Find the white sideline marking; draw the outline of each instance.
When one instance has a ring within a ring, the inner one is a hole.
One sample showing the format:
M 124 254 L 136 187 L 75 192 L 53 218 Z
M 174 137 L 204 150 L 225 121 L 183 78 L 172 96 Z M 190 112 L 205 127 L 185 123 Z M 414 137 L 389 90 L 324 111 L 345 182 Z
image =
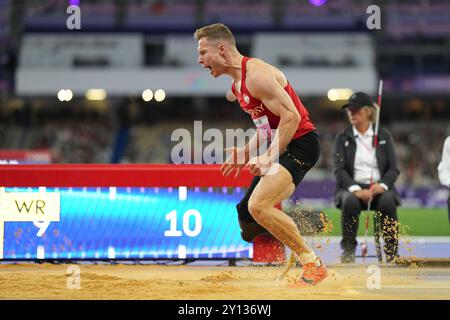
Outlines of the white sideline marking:
M 183 245 L 179 245 L 178 248 L 178 258 L 181 259 L 186 259 L 186 247 Z
M 182 201 L 186 201 L 187 199 L 187 187 L 185 186 L 179 186 L 178 190 L 179 194 L 179 200 Z
M 37 246 L 37 259 L 44 259 L 45 257 L 45 250 L 43 246 Z
M 117 188 L 115 187 L 109 187 L 109 199 L 111 200 L 115 200 L 116 198 Z
M 407 237 L 401 237 L 400 236 L 399 241 L 409 240 L 412 243 L 450 243 L 450 237 L 442 236 L 422 236 L 418 237 L 414 236 L 411 236 Z M 314 239 L 316 242 L 323 241 L 329 239 L 330 243 L 339 243 L 343 239 L 339 236 L 327 237 L 323 237 L 315 236 Z M 370 243 L 374 243 L 374 237 L 372 236 L 368 236 L 367 242 Z M 360 242 L 365 238 L 363 237 L 357 237 L 357 238 L 358 243 L 362 243 Z M 304 237 L 307 238 L 309 237 Z
M 108 248 L 108 258 L 111 259 L 115 259 L 115 248 L 111 246 L 109 247 Z

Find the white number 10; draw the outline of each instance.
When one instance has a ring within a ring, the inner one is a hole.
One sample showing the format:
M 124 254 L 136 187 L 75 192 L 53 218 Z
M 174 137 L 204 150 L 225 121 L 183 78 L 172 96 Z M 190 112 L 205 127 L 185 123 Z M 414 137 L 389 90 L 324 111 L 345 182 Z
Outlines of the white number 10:
M 200 213 L 197 210 L 191 209 L 184 213 L 183 218 L 183 230 L 186 235 L 190 237 L 194 237 L 198 235 L 201 231 L 202 227 L 202 222 Z M 170 230 L 166 230 L 164 233 L 165 236 L 170 237 L 177 237 L 182 236 L 182 232 L 179 230 L 177 230 L 177 213 L 175 209 L 165 216 L 166 220 L 170 221 Z M 190 229 L 189 220 L 192 215 L 195 219 L 194 228 L 193 230 Z

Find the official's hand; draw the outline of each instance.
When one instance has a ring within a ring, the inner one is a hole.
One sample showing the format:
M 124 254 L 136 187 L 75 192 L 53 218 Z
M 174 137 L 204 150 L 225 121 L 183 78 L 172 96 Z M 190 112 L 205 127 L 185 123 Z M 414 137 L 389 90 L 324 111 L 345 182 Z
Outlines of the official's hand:
M 235 179 L 239 176 L 241 169 L 246 165 L 247 161 L 247 157 L 245 156 L 245 152 L 244 148 L 232 147 L 233 148 L 229 148 L 225 149 L 226 152 L 231 150 L 231 154 L 227 159 L 222 165 L 220 168 L 220 170 L 223 176 L 227 177 L 234 170 L 236 170 Z
M 372 194 L 370 190 L 368 189 L 361 189 L 363 190 L 358 190 L 354 192 L 353 192 L 356 197 L 360 199 L 363 203 L 367 204 L 372 198 Z
M 251 159 L 248 163 L 249 169 L 252 174 L 256 176 L 266 175 L 272 164 L 272 162 L 271 158 L 265 155 L 260 155 L 262 156 L 255 157 Z
M 370 191 L 373 197 L 374 196 L 378 194 L 381 194 L 385 192 L 385 189 L 378 183 L 373 184 L 370 188 Z

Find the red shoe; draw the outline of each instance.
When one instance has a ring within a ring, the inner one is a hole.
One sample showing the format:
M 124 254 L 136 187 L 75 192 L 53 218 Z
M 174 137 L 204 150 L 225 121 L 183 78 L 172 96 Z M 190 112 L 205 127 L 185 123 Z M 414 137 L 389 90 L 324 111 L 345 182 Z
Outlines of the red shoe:
M 303 270 L 293 284 L 289 285 L 290 288 L 301 288 L 309 286 L 313 286 L 315 285 L 327 277 L 328 272 L 326 267 L 320 259 L 317 259 L 321 263 L 317 267 L 315 263 L 308 263 L 303 266 Z

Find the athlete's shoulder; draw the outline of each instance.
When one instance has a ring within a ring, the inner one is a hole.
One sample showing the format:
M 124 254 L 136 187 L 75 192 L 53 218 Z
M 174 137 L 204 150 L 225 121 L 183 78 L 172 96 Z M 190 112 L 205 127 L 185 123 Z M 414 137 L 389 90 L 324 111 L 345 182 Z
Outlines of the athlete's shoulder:
M 276 88 L 277 82 L 276 78 L 274 75 L 273 70 L 270 69 L 269 65 L 258 59 L 260 61 L 254 61 L 252 65 L 247 65 L 247 73 L 245 81 L 247 88 L 252 96 L 258 99 L 272 95 Z
M 269 64 L 260 59 L 254 58 L 248 61 L 246 69 L 246 83 L 248 84 L 250 83 L 255 85 L 262 84 L 267 84 L 275 80 L 273 67 Z
M 250 58 L 247 62 L 246 70 L 248 75 L 251 75 L 257 73 L 268 71 L 270 71 L 272 66 L 261 59 L 257 58 Z
M 287 80 L 283 72 L 274 66 L 260 59 L 256 58 L 253 58 L 248 61 L 247 66 L 247 78 L 250 82 L 254 82 L 266 84 L 271 84 L 275 85 L 278 82 L 283 88 L 286 84 Z

